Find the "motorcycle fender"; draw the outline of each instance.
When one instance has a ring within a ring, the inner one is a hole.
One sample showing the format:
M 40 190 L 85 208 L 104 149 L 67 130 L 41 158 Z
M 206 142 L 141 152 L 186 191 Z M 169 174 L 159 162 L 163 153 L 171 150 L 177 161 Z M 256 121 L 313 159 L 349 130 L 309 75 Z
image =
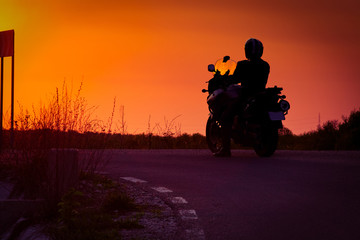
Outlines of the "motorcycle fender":
M 207 102 L 209 105 L 213 103 L 218 96 L 224 93 L 224 90 L 222 89 L 218 89 L 216 90 L 211 94 L 208 96 Z
M 279 111 L 280 112 L 268 112 L 270 120 L 274 121 L 285 120 L 285 116 L 283 112 Z

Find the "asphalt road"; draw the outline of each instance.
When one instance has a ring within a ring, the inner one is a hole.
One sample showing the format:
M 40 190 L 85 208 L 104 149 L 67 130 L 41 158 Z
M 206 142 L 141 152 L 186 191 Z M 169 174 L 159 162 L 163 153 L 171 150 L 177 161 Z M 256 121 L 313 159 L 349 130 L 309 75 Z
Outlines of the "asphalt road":
M 151 185 L 169 188 L 177 195 L 187 200 L 190 207 L 196 211 L 199 223 L 204 231 L 206 239 L 242 239 L 249 240 L 284 239 L 288 240 L 321 239 L 327 240 L 336 239 L 356 240 L 360 239 L 360 152 L 323 152 L 301 151 L 278 151 L 272 158 L 259 158 L 251 151 L 233 151 L 233 158 L 214 158 L 208 150 L 118 150 L 110 152 L 112 157 L 105 171 L 109 172 L 114 177 L 133 177 L 145 180 Z

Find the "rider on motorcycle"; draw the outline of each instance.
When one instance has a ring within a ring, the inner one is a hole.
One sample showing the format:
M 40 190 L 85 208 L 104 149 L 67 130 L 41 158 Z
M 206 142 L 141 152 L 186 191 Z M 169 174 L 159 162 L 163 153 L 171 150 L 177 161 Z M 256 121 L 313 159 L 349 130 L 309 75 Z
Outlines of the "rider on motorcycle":
M 231 76 L 230 81 L 233 84 L 241 83 L 241 89 L 240 96 L 235 102 L 229 102 L 226 108 L 222 114 L 220 119 L 223 147 L 213 156 L 220 157 L 230 157 L 231 155 L 230 147 L 232 126 L 234 117 L 236 113 L 240 113 L 241 115 L 243 102 L 250 97 L 265 90 L 270 68 L 269 64 L 261 58 L 263 53 L 263 45 L 258 39 L 250 38 L 245 45 L 245 55 L 247 59 L 238 62 L 233 75 Z

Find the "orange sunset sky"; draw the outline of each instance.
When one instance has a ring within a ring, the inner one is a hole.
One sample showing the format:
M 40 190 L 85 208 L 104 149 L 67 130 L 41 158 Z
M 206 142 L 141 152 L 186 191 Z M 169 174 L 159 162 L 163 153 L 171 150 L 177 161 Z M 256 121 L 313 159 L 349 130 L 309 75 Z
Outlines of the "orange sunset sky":
M 244 43 L 249 37 L 259 38 L 264 44 L 264 58 L 271 66 L 268 86 L 280 86 L 284 88 L 283 94 L 287 95 L 291 108 L 284 125 L 297 134 L 316 129 L 320 117 L 321 123 L 330 120 L 341 120 L 343 115 L 348 116 L 351 111 L 360 108 L 360 68 L 359 64 L 360 46 L 360 2 L 356 0 L 304 0 L 300 1 L 266 0 L 230 0 L 226 1 L 212 0 L 153 1 L 93 0 L 0 0 L 0 31 L 15 29 L 15 101 L 27 108 L 46 101 L 65 80 L 76 89 L 84 82 L 83 95 L 91 106 L 98 106 L 96 117 L 106 120 L 111 114 L 115 96 L 118 107 L 123 104 L 129 133 L 141 133 L 146 131 L 150 114 L 152 124 L 164 122 L 164 117 L 170 120 L 181 114 L 175 121 L 181 125 L 181 132 L 205 134 L 205 125 L 208 115 L 206 95 L 201 92 L 212 75 L 207 72 L 207 65 L 226 55 L 237 61 L 244 59 Z M 5 58 L 5 110 L 9 109 L 10 95 L 10 58 Z M 20 109 L 16 103 L 15 114 Z

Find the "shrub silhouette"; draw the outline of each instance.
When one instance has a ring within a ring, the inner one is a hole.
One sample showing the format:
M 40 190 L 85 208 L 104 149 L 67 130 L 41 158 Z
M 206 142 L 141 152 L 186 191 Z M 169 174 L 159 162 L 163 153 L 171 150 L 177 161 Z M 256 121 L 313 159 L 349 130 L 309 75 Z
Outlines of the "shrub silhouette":
M 324 124 L 315 131 L 308 132 L 297 136 L 286 130 L 281 130 L 279 136 L 279 149 L 298 150 L 360 150 L 360 110 L 355 110 L 351 112 L 349 117 L 343 117 L 343 122 L 341 123 L 335 120 L 325 122 Z
M 344 122 L 339 126 L 339 132 L 338 147 L 339 149 L 350 150 L 360 150 L 360 110 L 356 111 L 352 111 L 349 117 L 348 118 L 344 118 Z

